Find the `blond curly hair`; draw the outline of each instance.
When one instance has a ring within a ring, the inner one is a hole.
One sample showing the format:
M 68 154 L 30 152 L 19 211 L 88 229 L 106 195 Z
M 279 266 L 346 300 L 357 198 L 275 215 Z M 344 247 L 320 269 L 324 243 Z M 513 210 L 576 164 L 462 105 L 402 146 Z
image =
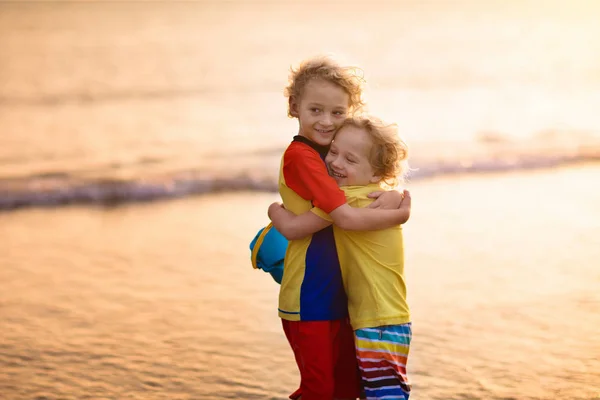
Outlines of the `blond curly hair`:
M 397 187 L 399 183 L 403 183 L 409 170 L 408 161 L 408 146 L 402 139 L 399 134 L 398 125 L 394 123 L 389 124 L 376 117 L 366 114 L 349 117 L 345 120 L 340 129 L 346 126 L 353 126 L 359 129 L 366 131 L 372 141 L 372 145 L 369 156 L 369 161 L 375 176 L 381 176 L 380 183 L 392 188 Z
M 340 65 L 329 56 L 316 56 L 303 61 L 297 69 L 291 68 L 290 70 L 289 83 L 283 92 L 288 99 L 294 98 L 297 100 L 301 98 L 305 87 L 308 82 L 313 79 L 321 79 L 339 86 L 349 95 L 349 111 L 351 114 L 360 110 L 364 107 L 363 90 L 365 81 L 363 71 L 357 67 L 344 67 Z M 288 104 L 288 117 L 294 117 L 292 111 Z

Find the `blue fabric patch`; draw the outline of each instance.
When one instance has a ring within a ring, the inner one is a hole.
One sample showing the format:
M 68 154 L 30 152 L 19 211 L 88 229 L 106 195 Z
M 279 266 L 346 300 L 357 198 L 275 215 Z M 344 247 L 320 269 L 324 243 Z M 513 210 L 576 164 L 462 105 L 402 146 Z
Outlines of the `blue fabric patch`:
M 270 274 L 277 283 L 281 284 L 283 274 L 284 260 L 288 244 L 288 240 L 272 226 L 265 236 L 257 254 L 257 267 L 262 270 Z M 250 251 L 252 252 L 260 235 L 265 228 L 261 228 L 258 232 L 250 244 Z
M 300 302 L 301 320 L 310 321 L 342 319 L 348 317 L 347 304 L 347 298 L 344 290 L 332 226 L 328 226 L 322 230 L 313 234 L 311 242 L 307 250 L 305 262 L 306 268 L 300 295 Z

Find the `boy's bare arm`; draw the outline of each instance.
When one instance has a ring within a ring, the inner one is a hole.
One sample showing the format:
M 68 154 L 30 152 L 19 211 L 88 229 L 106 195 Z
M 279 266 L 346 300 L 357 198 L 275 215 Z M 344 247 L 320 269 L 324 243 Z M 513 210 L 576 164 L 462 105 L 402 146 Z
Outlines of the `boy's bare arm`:
M 280 203 L 272 203 L 268 210 L 268 215 L 276 229 L 285 237 L 289 240 L 297 240 L 311 235 L 323 229 L 332 223 L 316 215 L 315 213 L 308 211 L 300 215 L 296 215 L 283 207 Z
M 403 199 L 399 208 L 390 210 L 386 209 L 354 208 L 346 204 L 342 205 L 331 212 L 330 215 L 336 225 L 341 228 L 347 230 L 376 230 L 388 228 L 405 223 L 409 219 L 411 210 L 411 200 L 410 193 L 405 190 L 403 194 Z

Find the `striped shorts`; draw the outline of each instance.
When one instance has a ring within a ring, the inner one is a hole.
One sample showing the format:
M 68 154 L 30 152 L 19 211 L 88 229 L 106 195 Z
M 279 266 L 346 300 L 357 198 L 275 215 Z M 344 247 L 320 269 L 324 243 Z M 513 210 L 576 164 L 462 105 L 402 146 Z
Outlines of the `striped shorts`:
M 359 329 L 355 331 L 355 338 L 357 358 L 366 399 L 408 400 L 410 393 L 410 386 L 406 373 L 406 366 L 412 334 L 411 323 L 386 326 Z

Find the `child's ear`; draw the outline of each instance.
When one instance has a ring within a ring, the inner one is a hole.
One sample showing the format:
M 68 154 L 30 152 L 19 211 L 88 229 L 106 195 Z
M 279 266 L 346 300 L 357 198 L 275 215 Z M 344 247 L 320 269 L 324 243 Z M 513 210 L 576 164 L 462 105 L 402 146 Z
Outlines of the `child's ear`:
M 376 184 L 380 182 L 381 182 L 382 179 L 381 176 L 377 176 L 375 175 L 371 177 L 370 182 L 371 183 Z
M 298 104 L 296 100 L 295 96 L 290 96 L 289 99 L 289 107 L 290 115 L 293 117 L 297 118 L 299 117 L 298 108 Z

